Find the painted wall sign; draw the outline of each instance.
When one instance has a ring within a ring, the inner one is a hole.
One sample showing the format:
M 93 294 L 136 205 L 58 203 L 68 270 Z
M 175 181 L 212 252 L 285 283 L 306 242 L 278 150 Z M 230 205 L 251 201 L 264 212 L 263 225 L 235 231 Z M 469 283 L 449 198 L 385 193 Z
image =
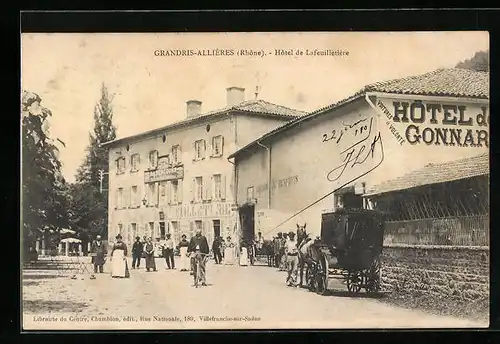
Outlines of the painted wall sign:
M 413 145 L 421 144 L 428 145 L 436 145 L 466 147 L 489 147 L 489 134 L 488 130 L 489 122 L 489 107 L 485 105 L 473 107 L 462 104 L 458 105 L 454 104 L 443 104 L 431 102 L 424 102 L 419 100 L 409 101 L 392 101 L 392 112 L 388 113 L 387 107 L 380 100 L 377 102 L 390 121 L 391 119 L 394 124 L 405 124 L 404 139 L 401 139 L 401 133 L 393 133 L 401 142 L 405 141 Z
M 272 180 L 271 185 L 271 190 L 286 188 L 296 184 L 299 182 L 299 177 L 300 176 L 296 175 L 277 180 Z M 267 192 L 268 185 L 266 182 L 265 184 L 261 184 L 256 187 L 256 192 L 258 193 Z
M 232 215 L 232 205 L 234 204 L 227 202 L 229 203 L 218 203 L 196 204 L 185 204 L 174 206 L 172 206 L 171 217 L 182 218 L 194 218 L 217 217 L 223 217 Z
M 183 179 L 184 175 L 184 167 L 161 167 L 159 164 L 158 169 L 154 170 L 146 171 L 144 173 L 144 177 L 145 183 L 152 183 L 160 181 L 166 181 L 170 180 Z

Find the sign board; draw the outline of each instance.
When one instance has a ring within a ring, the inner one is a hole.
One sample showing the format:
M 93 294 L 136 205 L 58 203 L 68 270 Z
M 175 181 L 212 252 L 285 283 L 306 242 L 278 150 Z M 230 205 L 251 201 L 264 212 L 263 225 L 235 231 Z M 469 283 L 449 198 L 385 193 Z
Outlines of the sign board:
M 183 179 L 184 175 L 184 167 L 167 167 L 159 166 L 158 169 L 144 172 L 144 177 L 145 183 L 152 183 L 160 181 L 165 181 L 172 180 Z

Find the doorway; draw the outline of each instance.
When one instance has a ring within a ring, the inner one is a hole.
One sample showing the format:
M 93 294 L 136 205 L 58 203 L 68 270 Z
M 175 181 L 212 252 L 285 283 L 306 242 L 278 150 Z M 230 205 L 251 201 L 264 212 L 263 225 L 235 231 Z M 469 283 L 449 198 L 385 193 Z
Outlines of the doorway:
M 213 230 L 214 238 L 221 236 L 220 220 L 213 220 Z
M 241 228 L 242 230 L 242 240 L 252 240 L 255 236 L 255 221 L 254 223 L 255 215 L 255 205 L 249 204 L 250 205 L 245 205 L 241 207 L 239 211 Z
M 166 233 L 165 224 L 165 222 L 161 222 L 159 223 L 160 229 L 160 237 L 165 237 Z

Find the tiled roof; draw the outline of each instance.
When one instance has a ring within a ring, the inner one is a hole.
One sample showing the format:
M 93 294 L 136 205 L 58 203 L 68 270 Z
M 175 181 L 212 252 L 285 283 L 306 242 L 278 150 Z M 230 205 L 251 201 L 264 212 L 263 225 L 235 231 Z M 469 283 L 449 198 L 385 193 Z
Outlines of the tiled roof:
M 260 99 L 241 102 L 233 106 L 227 107 L 202 114 L 196 117 L 176 122 L 169 125 L 134 135 L 117 139 L 116 140 L 107 142 L 101 145 L 105 146 L 140 137 L 151 135 L 155 133 L 179 127 L 185 126 L 214 117 L 224 115 L 233 112 L 238 112 L 245 113 L 249 115 L 255 114 L 256 115 L 267 115 L 285 119 L 292 120 L 298 117 L 306 114 L 306 112 L 271 103 Z
M 257 144 L 256 143 L 296 126 L 303 122 L 351 102 L 362 97 L 368 92 L 373 92 L 438 96 L 461 97 L 489 99 L 489 73 L 457 68 L 439 69 L 425 74 L 380 82 L 367 85 L 357 92 L 350 96 L 335 103 L 328 105 L 280 126 L 269 132 L 230 155 L 231 158 Z
M 429 164 L 422 168 L 408 173 L 400 177 L 382 183 L 374 187 L 366 193 L 367 196 L 376 195 L 427 185 L 447 182 L 489 174 L 489 154 L 485 153 L 480 155 L 448 162 L 436 164 Z
M 461 97 L 480 98 L 489 99 L 489 73 L 457 68 L 439 69 L 425 74 L 371 84 L 366 86 L 363 92 L 374 91 L 389 93 L 421 95 L 444 96 Z
M 233 106 L 225 108 L 210 112 L 204 115 L 210 115 L 219 113 L 223 112 L 234 111 L 238 111 L 252 113 L 257 113 L 275 115 L 289 117 L 292 119 L 306 114 L 306 112 L 286 107 L 268 102 L 260 99 L 256 99 L 242 102 Z

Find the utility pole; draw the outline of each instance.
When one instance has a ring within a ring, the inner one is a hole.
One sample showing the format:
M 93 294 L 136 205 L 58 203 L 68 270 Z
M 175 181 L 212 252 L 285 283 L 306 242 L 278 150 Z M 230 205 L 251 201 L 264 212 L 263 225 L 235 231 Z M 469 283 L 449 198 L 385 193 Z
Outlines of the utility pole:
M 100 181 L 100 193 L 103 193 L 104 191 L 108 191 L 107 187 L 106 189 L 103 188 L 104 184 L 104 175 L 109 175 L 109 173 L 104 171 L 105 170 L 100 169 L 99 171 L 100 175 L 99 179 Z

